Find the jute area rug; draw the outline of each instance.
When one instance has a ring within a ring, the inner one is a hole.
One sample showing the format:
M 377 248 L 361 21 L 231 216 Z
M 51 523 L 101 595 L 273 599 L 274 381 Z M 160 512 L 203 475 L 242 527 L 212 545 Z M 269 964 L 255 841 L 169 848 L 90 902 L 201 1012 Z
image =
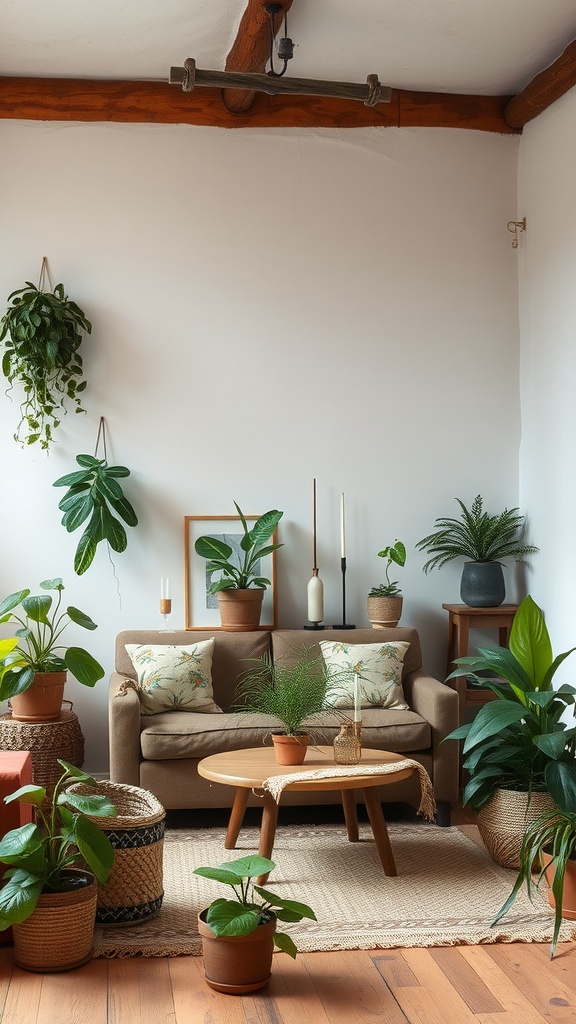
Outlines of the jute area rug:
M 475 826 L 443 828 L 421 821 L 414 823 L 390 823 L 389 830 L 399 876 L 386 878 L 381 867 L 369 827 L 360 825 L 360 843 L 348 843 L 343 825 L 279 826 L 272 858 L 277 865 L 266 885 L 279 895 L 304 901 L 313 908 L 319 921 L 286 925 L 300 952 L 510 942 L 543 942 L 551 940 L 553 915 L 543 892 L 532 902 L 521 892 L 508 916 L 493 929 L 489 926 L 510 892 L 517 872 L 497 866 L 484 850 Z M 236 851 L 224 850 L 224 828 L 167 830 L 164 845 L 164 900 L 161 910 L 145 923 L 131 926 L 97 925 L 94 956 L 101 957 L 199 955 L 201 951 L 196 922 L 196 914 L 218 896 L 227 896 L 230 889 L 192 873 L 195 866 L 214 866 L 257 851 L 259 830 L 248 827 L 241 832 Z M 563 922 L 561 940 L 576 938 L 576 922 Z

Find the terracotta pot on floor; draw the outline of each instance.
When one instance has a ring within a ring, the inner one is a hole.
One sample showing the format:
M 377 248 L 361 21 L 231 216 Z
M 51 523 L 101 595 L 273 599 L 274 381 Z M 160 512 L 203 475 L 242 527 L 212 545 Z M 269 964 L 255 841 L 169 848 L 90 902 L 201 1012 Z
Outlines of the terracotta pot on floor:
M 230 936 L 216 937 L 205 921 L 206 909 L 198 915 L 198 927 L 202 942 L 205 973 L 207 984 L 218 992 L 240 995 L 263 988 L 270 981 L 275 929 L 277 921 L 275 917 L 267 924 L 259 925 L 253 932 L 246 936 Z
M 571 859 L 567 861 L 565 870 L 562 903 L 562 917 L 571 920 L 576 920 L 576 860 Z M 551 907 L 555 909 L 555 900 L 551 888 L 554 880 L 555 872 L 555 867 L 546 865 L 551 865 L 552 858 L 544 853 L 542 855 L 542 862 L 545 869 L 546 880 L 550 888 L 548 895 L 548 901 Z

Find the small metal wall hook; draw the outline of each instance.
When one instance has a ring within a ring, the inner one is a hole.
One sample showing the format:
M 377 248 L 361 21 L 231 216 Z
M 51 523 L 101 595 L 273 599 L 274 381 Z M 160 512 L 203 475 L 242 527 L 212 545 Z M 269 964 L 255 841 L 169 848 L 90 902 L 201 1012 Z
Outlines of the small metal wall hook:
M 518 232 L 526 231 L 526 219 L 525 217 L 520 221 L 514 221 L 512 220 L 507 223 L 507 228 L 513 235 L 512 248 L 518 248 Z

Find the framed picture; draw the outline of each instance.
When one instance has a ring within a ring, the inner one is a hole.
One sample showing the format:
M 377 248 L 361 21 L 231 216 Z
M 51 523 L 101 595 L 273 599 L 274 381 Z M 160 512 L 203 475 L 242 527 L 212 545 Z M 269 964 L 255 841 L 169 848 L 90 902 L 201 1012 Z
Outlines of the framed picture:
M 185 629 L 190 630 L 221 629 L 220 617 L 217 595 L 210 594 L 209 587 L 219 575 L 207 571 L 208 561 L 195 552 L 195 541 L 202 536 L 213 536 L 229 545 L 234 552 L 239 551 L 241 556 L 240 543 L 244 534 L 240 517 L 234 515 L 222 516 L 184 516 L 185 563 Z M 276 551 L 262 558 L 256 574 L 272 581 L 264 592 L 260 625 L 261 630 L 276 628 L 277 616 L 276 587 Z M 260 515 L 244 515 L 249 527 L 259 519 Z M 269 542 L 277 544 L 277 529 Z

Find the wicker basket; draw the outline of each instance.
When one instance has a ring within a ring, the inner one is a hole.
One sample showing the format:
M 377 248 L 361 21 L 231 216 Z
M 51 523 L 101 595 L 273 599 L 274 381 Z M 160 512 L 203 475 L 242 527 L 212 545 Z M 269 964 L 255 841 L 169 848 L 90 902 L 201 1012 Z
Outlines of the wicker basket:
M 141 788 L 102 781 L 96 788 L 79 782 L 69 787 L 72 792 L 89 795 L 105 795 L 116 808 L 118 816 L 107 818 L 88 816 L 93 823 L 105 832 L 115 851 L 114 863 L 107 884 L 99 884 L 96 921 L 105 924 L 136 924 L 146 920 L 159 911 L 163 900 L 163 853 L 165 822 L 165 810 L 153 794 Z
M 481 837 L 488 852 L 494 861 L 504 867 L 518 869 L 521 846 L 527 825 L 546 809 L 555 805 L 547 792 L 533 792 L 529 800 L 526 792 L 501 789 L 496 789 L 490 800 L 477 814 L 477 824 Z
M 92 957 L 93 936 L 97 899 L 97 886 L 95 877 L 90 874 L 90 885 L 62 892 L 42 893 L 31 916 L 21 923 L 12 925 L 14 944 L 14 962 L 18 967 L 31 971 L 44 973 L 70 970 L 87 962 Z M 68 869 L 69 874 L 85 875 L 85 872 Z
M 0 715 L 0 750 L 27 750 L 31 753 L 33 783 L 46 789 L 49 798 L 57 781 L 62 776 L 63 770 L 58 763 L 58 757 L 81 769 L 84 762 L 84 739 L 77 716 L 73 711 L 63 711 L 58 721 L 43 723 L 27 723 L 14 720 L 10 713 Z

